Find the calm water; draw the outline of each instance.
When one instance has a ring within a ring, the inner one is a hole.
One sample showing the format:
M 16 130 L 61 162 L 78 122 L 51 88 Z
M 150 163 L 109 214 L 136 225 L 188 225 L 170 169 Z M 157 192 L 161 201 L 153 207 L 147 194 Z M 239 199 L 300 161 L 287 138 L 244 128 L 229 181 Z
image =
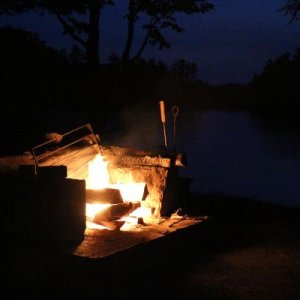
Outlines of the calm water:
M 180 136 L 179 147 L 188 153 L 189 166 L 182 174 L 193 178 L 192 191 L 202 193 L 223 193 L 228 195 L 245 196 L 264 201 L 274 202 L 290 206 L 300 206 L 300 134 L 290 133 L 277 133 L 264 129 L 248 115 L 244 113 L 208 112 L 204 113 L 196 113 L 189 116 L 189 122 L 185 122 L 184 131 L 189 132 Z
M 188 165 L 180 174 L 192 178 L 191 191 L 198 193 L 222 193 L 235 196 L 244 196 L 263 201 L 268 201 L 290 206 L 300 206 L 300 134 L 292 133 L 277 133 L 264 129 L 260 124 L 245 113 L 234 113 L 210 111 L 202 113 L 191 113 L 178 116 L 177 125 L 177 150 L 187 153 Z M 121 145 L 130 145 L 142 148 L 146 148 L 163 141 L 161 125 L 158 116 L 146 116 L 142 114 L 135 114 L 135 123 L 132 122 L 132 116 L 129 112 L 124 118 L 128 120 L 128 134 L 117 141 Z M 169 140 L 172 134 L 172 120 L 167 121 Z

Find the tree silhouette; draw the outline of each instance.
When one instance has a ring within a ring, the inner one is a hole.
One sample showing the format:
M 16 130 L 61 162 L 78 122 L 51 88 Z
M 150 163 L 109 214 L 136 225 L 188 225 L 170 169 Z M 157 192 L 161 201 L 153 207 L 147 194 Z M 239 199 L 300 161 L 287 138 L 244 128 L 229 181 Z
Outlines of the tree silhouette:
M 281 117 L 295 119 L 299 119 L 299 88 L 300 64 L 300 50 L 298 49 L 295 54 L 291 56 L 290 53 L 286 53 L 273 60 L 268 61 L 260 75 L 256 75 L 252 83 L 256 93 L 255 100 L 253 103 L 255 106 L 255 110 L 261 112 L 268 114 L 276 114 L 277 117 Z
M 291 21 L 299 20 L 300 18 L 300 1 L 298 0 L 287 0 L 285 4 L 281 9 L 283 12 L 291 17 L 290 21 L 293 22 Z
M 165 29 L 170 29 L 179 33 L 185 30 L 179 25 L 175 15 L 179 13 L 182 13 L 190 15 L 200 13 L 205 13 L 210 11 L 214 7 L 213 4 L 205 0 L 187 0 L 183 1 L 177 0 L 128 0 L 128 12 L 126 16 L 127 20 L 127 37 L 125 47 L 122 56 L 122 61 L 127 61 L 131 59 L 139 59 L 144 50 L 147 45 L 156 46 L 160 49 L 167 48 L 171 46 L 163 33 Z M 134 37 L 135 28 L 138 20 L 143 13 L 148 17 L 148 21 L 142 26 L 145 30 L 145 36 L 140 45 L 139 49 L 132 57 L 130 56 Z
M 55 16 L 64 28 L 64 33 L 70 36 L 75 41 L 85 48 L 86 54 L 86 60 L 88 65 L 94 67 L 99 65 L 100 61 L 99 46 L 100 34 L 99 27 L 101 12 L 104 7 L 109 4 L 113 4 L 113 1 L 109 0 L 58 0 L 54 1 L 50 0 L 8 0 L 0 3 L 0 14 L 7 14 L 14 15 L 25 12 L 29 10 L 38 10 L 42 12 L 46 11 Z M 87 16 L 87 20 L 84 20 L 84 16 Z
M 0 4 L 0 14 L 14 15 L 20 13 L 24 12 L 31 9 L 35 8 L 37 4 L 37 1 L 33 0 L 8 0 L 4 1 L 1 1 Z
M 97 67 L 100 63 L 100 49 L 99 45 L 100 39 L 100 33 L 99 26 L 101 13 L 104 7 L 109 4 L 113 5 L 113 1 L 109 0 L 65 0 L 57 1 L 45 0 L 41 2 L 41 7 L 57 17 L 64 29 L 64 33 L 68 35 L 86 49 L 86 56 L 87 64 L 91 67 Z M 83 21 L 83 15 L 87 16 L 87 21 Z
M 126 42 L 122 56 L 122 61 L 127 61 L 131 59 L 139 59 L 147 45 L 156 46 L 160 49 L 167 48 L 171 46 L 164 33 L 167 28 L 179 33 L 185 30 L 179 25 L 178 18 L 179 14 L 184 14 L 191 15 L 209 12 L 213 8 L 213 4 L 206 0 L 128 0 L 128 12 L 126 16 L 128 28 Z M 100 39 L 100 20 L 102 11 L 105 6 L 114 4 L 113 0 L 10 0 L 0 1 L 0 14 L 16 15 L 31 10 L 50 13 L 56 17 L 63 27 L 64 33 L 68 35 L 85 49 L 87 64 L 92 67 L 97 67 L 100 63 L 100 49 L 99 45 Z M 145 32 L 145 36 L 140 45 L 136 53 L 131 57 L 131 53 L 137 21 L 141 16 L 146 20 L 143 25 Z
M 190 63 L 183 59 L 178 59 L 171 67 L 171 71 L 173 75 L 175 75 L 176 78 L 182 80 L 196 80 L 197 76 L 197 65 L 194 63 Z
M 8 69 L 11 70 L 15 68 L 31 69 L 36 68 L 45 68 L 51 66 L 64 65 L 68 63 L 64 53 L 53 49 L 40 40 L 37 34 L 20 29 L 18 29 L 8 26 L 0 27 L 0 38 L 1 42 L 0 53 L 0 58 L 1 72 Z M 19 51 L 21 47 L 22 51 Z

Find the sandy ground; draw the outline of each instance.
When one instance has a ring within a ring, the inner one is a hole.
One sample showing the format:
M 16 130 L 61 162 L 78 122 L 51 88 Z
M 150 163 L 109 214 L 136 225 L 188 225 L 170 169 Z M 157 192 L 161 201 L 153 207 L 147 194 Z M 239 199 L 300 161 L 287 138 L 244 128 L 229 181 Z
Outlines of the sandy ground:
M 66 251 L 59 250 L 49 246 L 34 246 L 7 242 L 5 246 L 5 254 L 1 259 L 9 269 L 4 269 L 5 287 L 5 299 L 128 299 L 199 299 L 300 299 L 300 214 L 299 210 L 267 205 L 243 199 L 228 198 L 218 195 L 191 199 L 189 214 L 208 215 L 209 219 L 205 222 L 171 234 L 163 238 L 127 250 L 104 259 L 93 260 L 75 256 Z

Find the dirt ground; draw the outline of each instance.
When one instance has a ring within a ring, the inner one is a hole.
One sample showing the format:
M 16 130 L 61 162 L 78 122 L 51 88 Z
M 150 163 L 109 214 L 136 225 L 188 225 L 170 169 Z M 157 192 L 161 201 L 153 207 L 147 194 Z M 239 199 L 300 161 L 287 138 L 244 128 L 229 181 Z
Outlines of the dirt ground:
M 209 216 L 207 221 L 176 232 L 162 238 L 127 250 L 103 259 L 94 260 L 77 257 L 51 246 L 36 246 L 6 243 L 6 254 L 1 258 L 8 267 L 4 274 L 6 299 L 128 299 L 198 299 L 300 299 L 300 210 L 255 202 L 245 199 L 225 197 L 221 195 L 210 195 L 191 199 L 188 214 Z

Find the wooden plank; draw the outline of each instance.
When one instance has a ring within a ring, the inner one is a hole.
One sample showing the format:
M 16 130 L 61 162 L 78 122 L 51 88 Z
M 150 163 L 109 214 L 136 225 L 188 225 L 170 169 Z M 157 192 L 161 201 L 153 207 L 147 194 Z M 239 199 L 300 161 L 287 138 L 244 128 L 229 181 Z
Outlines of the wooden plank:
M 107 221 L 109 222 L 118 220 L 128 215 L 136 209 L 140 207 L 141 206 L 140 202 L 136 203 L 128 202 L 130 203 L 124 203 L 114 204 L 102 210 L 96 214 L 93 220 L 94 223 L 99 223 L 100 225 L 102 221 Z
M 98 204 L 116 204 L 124 202 L 119 189 L 107 188 L 105 188 L 100 190 L 87 189 L 86 192 L 86 199 L 87 203 Z

